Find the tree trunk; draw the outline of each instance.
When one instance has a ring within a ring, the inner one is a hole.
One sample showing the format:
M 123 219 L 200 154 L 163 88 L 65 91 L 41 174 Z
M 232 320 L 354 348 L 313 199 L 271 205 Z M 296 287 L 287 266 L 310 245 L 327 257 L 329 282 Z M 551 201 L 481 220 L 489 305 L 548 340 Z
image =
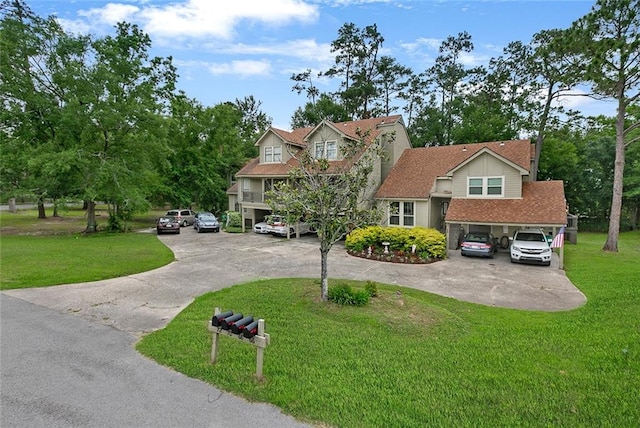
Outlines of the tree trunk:
M 18 212 L 17 211 L 16 202 L 16 198 L 14 197 L 9 199 L 9 212 L 14 213 Z
M 97 230 L 96 218 L 95 213 L 95 201 L 85 201 L 87 208 L 86 212 L 87 218 L 87 226 L 83 233 L 95 233 Z
M 321 301 L 328 301 L 328 271 L 327 267 L 328 263 L 328 249 L 326 249 L 321 245 L 320 251 L 321 253 Z
M 39 198 L 37 202 L 38 212 L 38 219 L 47 219 L 45 209 L 44 202 L 43 198 Z
M 618 252 L 617 246 L 620 228 L 623 186 L 623 178 L 625 158 L 624 130 L 625 108 L 623 96 L 618 96 L 618 108 L 616 124 L 616 146 L 614 166 L 613 192 L 610 213 L 609 227 L 607 240 L 603 248 L 604 251 Z
M 531 169 L 530 178 L 531 182 L 537 181 L 537 177 L 542 147 L 544 142 L 545 132 L 551 105 L 554 98 L 553 91 L 554 82 L 551 82 L 548 91 L 544 109 L 539 123 L 535 148 L 535 152 L 534 161 Z
M 58 199 L 54 199 L 53 204 L 53 217 L 59 217 L 58 204 Z

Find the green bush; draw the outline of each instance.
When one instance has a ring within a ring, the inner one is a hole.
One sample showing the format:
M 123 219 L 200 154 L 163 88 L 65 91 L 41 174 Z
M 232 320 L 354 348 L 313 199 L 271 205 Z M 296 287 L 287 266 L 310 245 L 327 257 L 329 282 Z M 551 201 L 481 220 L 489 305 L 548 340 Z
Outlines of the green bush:
M 370 296 L 369 292 L 366 290 L 353 290 L 349 285 L 343 284 L 338 284 L 333 286 L 329 287 L 328 294 L 328 299 L 333 302 L 342 305 L 359 306 L 363 306 L 368 303 Z
M 226 223 L 224 226 L 228 228 L 242 228 L 243 226 L 242 221 L 242 217 L 241 213 L 233 211 L 230 211 L 226 212 L 227 219 L 226 217 Z
M 415 253 L 427 258 L 442 259 L 446 257 L 446 239 L 445 235 L 434 229 L 429 229 L 421 227 L 408 228 L 373 226 L 360 228 L 353 231 L 348 235 L 345 242 L 345 246 L 347 250 L 355 252 L 360 252 L 364 251 L 368 248 L 379 249 L 383 248 L 382 243 L 389 242 L 389 250 L 411 253 L 415 244 Z
M 374 297 L 378 296 L 377 284 L 375 282 L 368 280 L 365 284 L 365 290 L 370 297 Z

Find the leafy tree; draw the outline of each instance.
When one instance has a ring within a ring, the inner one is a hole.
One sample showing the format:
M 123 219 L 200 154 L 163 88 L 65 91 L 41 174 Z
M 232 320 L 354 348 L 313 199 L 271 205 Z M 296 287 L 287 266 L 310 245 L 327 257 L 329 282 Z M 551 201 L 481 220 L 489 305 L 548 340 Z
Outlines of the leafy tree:
M 375 165 L 383 155 L 384 149 L 378 141 L 371 141 L 369 130 L 361 130 L 358 139 L 346 140 L 339 148 L 342 161 L 336 162 L 315 158 L 310 151 L 305 150 L 295 156 L 300 166 L 291 171 L 288 181 L 282 181 L 274 190 L 269 192 L 269 203 L 274 212 L 284 213 L 289 221 L 296 221 L 302 218 L 317 231 L 320 242 L 321 266 L 321 300 L 326 301 L 328 297 L 328 254 L 332 247 L 355 228 L 376 223 L 379 219 L 380 213 L 369 205 L 372 189 L 371 174 Z
M 629 145 L 637 141 L 638 137 L 631 137 L 631 132 L 640 127 L 640 122 L 636 121 L 629 124 L 626 120 L 628 108 L 638 101 L 640 82 L 640 2 L 636 0 L 598 0 L 590 12 L 572 24 L 570 42 L 574 52 L 583 63 L 585 71 L 585 79 L 591 83 L 595 96 L 614 99 L 618 102 L 615 128 L 616 137 L 613 187 L 608 236 L 603 248 L 606 251 L 618 251 L 617 247 L 622 209 L 623 183 L 626 150 Z
M 376 74 L 374 82 L 379 89 L 381 97 L 376 103 L 375 111 L 380 111 L 383 116 L 390 116 L 394 111 L 398 110 L 398 106 L 392 104 L 395 98 L 406 89 L 410 82 L 409 79 L 413 75 L 411 69 L 398 63 L 395 58 L 388 56 L 382 56 L 378 62 L 377 67 Z
M 474 49 L 470 34 L 465 31 L 458 34 L 456 37 L 450 36 L 443 42 L 439 48 L 440 55 L 436 59 L 434 65 L 425 72 L 426 80 L 433 86 L 434 92 L 439 99 L 439 105 L 441 113 L 441 118 L 444 132 L 442 136 L 442 140 L 438 141 L 438 145 L 445 145 L 453 143 L 452 136 L 452 130 L 454 126 L 454 110 L 456 102 L 454 102 L 461 94 L 463 82 L 474 72 L 465 68 L 461 62 L 461 55 L 472 51 Z
M 326 119 L 333 122 L 343 122 L 349 120 L 349 115 L 343 106 L 335 101 L 329 94 L 322 93 L 316 102 L 307 102 L 303 108 L 298 108 L 294 113 L 291 120 L 291 124 L 292 128 L 301 128 L 314 126 Z
M 346 23 L 338 30 L 338 38 L 332 42 L 331 52 L 336 53 L 334 66 L 322 74 L 329 77 L 342 77 L 339 94 L 346 109 L 352 119 L 367 118 L 375 115 L 372 110 L 373 102 L 378 96 L 378 89 L 375 84 L 375 77 L 378 70 L 378 54 L 384 39 L 377 29 L 377 24 L 369 25 L 362 29 L 357 28 L 354 23 Z
M 58 197 L 61 181 L 68 179 L 68 170 L 51 167 L 55 164 L 61 164 L 55 156 L 60 144 L 59 132 L 63 118 L 59 109 L 64 102 L 64 91 L 55 77 L 59 74 L 60 64 L 72 59 L 77 52 L 68 48 L 81 39 L 71 41 L 53 19 L 44 20 L 34 14 L 25 3 L 19 0 L 8 0 L 1 3 L 2 18 L 0 25 L 0 101 L 3 106 L 1 111 L 2 153 L 1 180 L 3 192 L 13 195 L 22 192 L 36 195 L 38 203 L 39 218 L 45 218 L 43 200 L 45 196 Z M 50 158 L 45 157 L 47 153 L 53 154 Z
M 407 84 L 398 94 L 399 99 L 404 100 L 405 104 L 403 110 L 407 115 L 407 125 L 410 130 L 414 122 L 414 118 L 417 117 L 424 106 L 425 94 L 427 86 L 427 83 L 424 78 L 424 74 L 413 74 L 408 77 Z

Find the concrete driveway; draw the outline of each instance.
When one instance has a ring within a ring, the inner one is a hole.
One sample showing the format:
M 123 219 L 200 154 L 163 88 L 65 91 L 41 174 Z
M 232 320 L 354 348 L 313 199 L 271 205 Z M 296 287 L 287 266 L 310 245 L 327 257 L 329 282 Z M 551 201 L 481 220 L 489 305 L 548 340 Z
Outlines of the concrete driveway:
M 163 327 L 198 295 L 251 280 L 282 277 L 319 277 L 320 269 L 319 245 L 316 237 L 312 235 L 290 240 L 265 235 L 216 233 L 199 234 L 190 227 L 182 229 L 181 235 L 165 235 L 158 237 L 174 252 L 176 259 L 173 263 L 155 270 L 116 279 L 43 288 L 4 291 L 5 294 L 63 313 L 71 314 L 139 336 Z M 567 278 L 563 271 L 558 269 L 558 259 L 555 255 L 551 267 L 510 264 L 507 252 L 498 253 L 495 259 L 463 258 L 458 251 L 452 251 L 449 259 L 428 265 L 409 265 L 378 262 L 349 256 L 341 245 L 336 245 L 329 254 L 329 277 L 334 278 L 369 280 L 414 288 L 470 302 L 491 306 L 542 311 L 559 311 L 577 308 L 586 302 L 586 298 Z

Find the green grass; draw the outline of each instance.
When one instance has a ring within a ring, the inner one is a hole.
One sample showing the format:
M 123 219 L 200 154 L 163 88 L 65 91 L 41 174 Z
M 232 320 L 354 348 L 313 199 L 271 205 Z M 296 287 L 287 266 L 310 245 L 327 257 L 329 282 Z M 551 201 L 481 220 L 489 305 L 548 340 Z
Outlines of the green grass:
M 83 210 L 77 209 L 62 210 L 62 217 L 38 219 L 36 210 L 21 210 L 16 213 L 0 212 L 0 222 L 2 233 L 0 240 L 0 290 L 44 286 L 93 281 L 128 275 L 153 269 L 170 263 L 174 258 L 173 253 L 152 234 L 135 233 L 117 234 L 98 233 L 94 235 L 84 235 L 80 233 L 87 225 Z M 130 226 L 137 228 L 149 228 L 155 226 L 156 211 L 134 218 Z M 106 220 L 101 215 L 98 220 L 106 225 Z M 49 208 L 47 215 L 51 215 Z
M 155 234 L 128 233 L 130 234 L 100 234 L 89 236 L 78 235 L 50 236 L 2 236 L 0 243 L 0 290 L 47 286 L 72 283 L 93 281 L 129 275 L 150 270 L 170 263 L 174 258 L 173 253 L 156 238 Z
M 597 426 L 636 427 L 640 419 L 640 232 L 621 234 L 617 255 L 600 251 L 606 237 L 601 234 L 579 234 L 579 244 L 565 246 L 565 265 L 569 278 L 588 296 L 588 304 L 574 311 L 550 313 L 491 308 L 388 285 L 378 285 L 379 295 L 366 307 L 343 307 L 318 301 L 319 285 L 314 279 L 286 279 L 252 282 L 201 296 L 165 328 L 143 338 L 137 345 L 139 351 L 160 363 L 251 400 L 273 403 L 297 418 L 323 425 L 346 427 L 503 426 Z M 211 334 L 206 330 L 215 306 L 265 318 L 271 343 L 265 352 L 264 381 L 255 381 L 255 347 L 221 336 L 217 365 L 209 364 Z M 356 289 L 364 283 L 350 282 Z

